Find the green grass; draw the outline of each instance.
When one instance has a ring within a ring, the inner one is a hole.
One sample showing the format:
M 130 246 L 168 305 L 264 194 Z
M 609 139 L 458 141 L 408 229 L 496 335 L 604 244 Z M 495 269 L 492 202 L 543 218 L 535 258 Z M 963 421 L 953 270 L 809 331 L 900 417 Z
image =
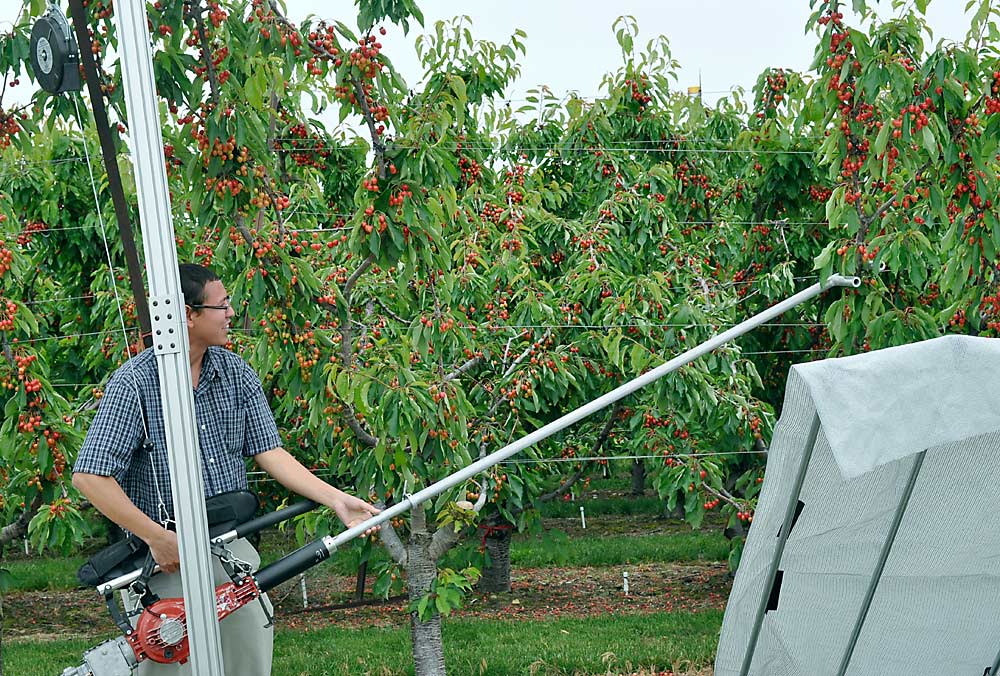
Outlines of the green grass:
M 517 567 L 574 566 L 609 566 L 629 563 L 719 561 L 725 561 L 729 553 L 729 545 L 722 533 L 694 532 L 673 534 L 638 536 L 609 536 L 573 538 L 554 532 L 525 541 L 511 543 L 511 565 Z
M 557 530 L 538 536 L 518 535 L 512 544 L 512 565 L 517 567 L 584 566 L 609 566 L 634 563 L 669 562 L 726 561 L 729 551 L 728 543 L 721 533 L 706 531 L 692 531 L 664 534 L 617 536 L 598 535 L 569 537 Z M 0 566 L 9 569 L 13 576 L 10 591 L 64 590 L 79 587 L 75 573 L 85 560 L 84 555 L 59 558 L 31 558 L 0 562 Z M 316 571 L 352 576 L 357 572 L 359 556 L 355 550 L 348 548 L 338 553 Z M 282 537 L 265 538 L 262 549 L 262 559 L 265 564 L 296 549 L 293 539 Z M 458 562 L 474 558 L 473 551 L 478 546 L 478 541 L 470 541 L 449 556 Z M 388 556 L 382 547 L 374 547 L 371 556 L 372 565 L 386 561 Z
M 511 545 L 511 562 L 513 567 L 610 566 L 626 564 L 659 562 L 678 563 L 712 561 L 726 561 L 729 554 L 729 543 L 720 532 L 692 531 L 664 534 L 611 536 L 603 535 L 570 537 L 559 531 L 550 531 L 539 536 L 517 535 Z M 359 557 L 355 550 L 347 549 L 338 553 L 323 566 L 323 570 L 352 577 L 357 572 Z M 479 560 L 474 550 L 478 548 L 479 540 L 470 541 L 449 553 L 447 566 L 466 566 L 465 562 Z M 291 551 L 286 544 L 283 549 L 268 545 L 263 548 L 262 558 L 265 563 Z M 373 548 L 370 558 L 370 566 L 387 561 L 389 557 L 382 547 Z
M 59 590 L 71 589 L 79 586 L 76 576 L 76 571 L 86 560 L 86 556 L 70 556 L 66 557 L 48 558 L 43 557 L 0 561 L 0 567 L 7 569 L 12 574 L 11 589 L 22 591 Z
M 633 616 L 524 621 L 502 621 L 475 619 L 445 619 L 443 629 L 446 662 L 450 673 L 466 676 L 538 675 L 605 674 L 611 667 L 617 672 L 645 667 L 704 666 L 712 661 L 723 615 L 719 610 L 699 613 L 659 613 Z M 392 676 L 413 674 L 408 627 L 351 629 L 328 628 L 305 631 L 279 628 L 275 641 L 274 676 L 331 676 L 345 674 L 356 676 Z M 4 665 L 8 673 L 24 676 L 50 676 L 79 661 L 83 650 L 92 646 L 84 640 L 4 642 Z
M 656 497 L 650 496 L 632 496 L 616 498 L 579 498 L 575 501 L 558 501 L 546 503 L 540 507 L 539 512 L 543 518 L 579 518 L 579 510 L 582 505 L 588 518 L 594 516 L 617 515 L 627 516 L 638 515 L 661 516 L 664 512 L 664 501 Z

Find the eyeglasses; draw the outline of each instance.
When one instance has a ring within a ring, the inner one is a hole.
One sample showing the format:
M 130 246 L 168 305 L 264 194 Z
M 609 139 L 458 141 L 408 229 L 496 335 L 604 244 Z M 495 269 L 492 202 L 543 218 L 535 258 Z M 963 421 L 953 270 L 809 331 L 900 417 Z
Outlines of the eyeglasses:
M 198 310 L 205 309 L 209 309 L 226 310 L 232 307 L 231 304 L 231 300 L 228 296 L 223 302 L 223 304 L 219 305 L 198 304 L 188 305 L 191 309 Z

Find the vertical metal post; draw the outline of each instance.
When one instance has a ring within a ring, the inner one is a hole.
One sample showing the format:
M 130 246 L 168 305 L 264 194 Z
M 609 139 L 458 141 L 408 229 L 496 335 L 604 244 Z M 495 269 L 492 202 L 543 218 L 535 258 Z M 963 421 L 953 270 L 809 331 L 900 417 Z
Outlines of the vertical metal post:
M 909 502 L 926 453 L 926 449 L 915 457 L 906 486 L 898 504 L 886 539 L 881 550 L 880 555 L 870 581 L 863 604 L 855 623 L 847 646 L 838 670 L 838 676 L 844 676 L 851 660 L 877 588 L 884 571 L 886 562 L 895 540 L 904 514 Z
M 746 650 L 740 672 L 740 676 L 748 676 L 769 599 L 770 590 L 774 583 L 779 564 L 789 535 L 796 508 L 820 428 L 820 420 L 817 413 L 813 419 L 805 446 L 805 452 L 789 497 L 776 548 L 770 564 L 763 593 L 760 600 L 750 637 Z
M 178 523 L 178 538 L 192 672 L 201 676 L 223 676 L 224 671 L 214 592 L 200 453 L 193 399 L 185 308 L 181 294 L 167 180 L 163 159 L 163 144 L 144 0 L 120 0 L 115 6 L 131 152 L 133 161 L 149 288 L 154 350 L 157 358 L 175 516 Z

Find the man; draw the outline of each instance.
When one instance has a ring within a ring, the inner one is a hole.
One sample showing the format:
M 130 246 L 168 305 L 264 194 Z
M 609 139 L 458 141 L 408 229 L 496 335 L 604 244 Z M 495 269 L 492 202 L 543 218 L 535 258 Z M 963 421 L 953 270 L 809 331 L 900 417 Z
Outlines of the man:
M 206 496 L 247 488 L 245 457 L 253 457 L 257 465 L 290 490 L 333 509 L 342 522 L 350 528 L 378 513 L 378 509 L 337 489 L 312 474 L 280 445 L 280 438 L 258 377 L 243 359 L 224 348 L 233 311 L 225 287 L 212 270 L 193 264 L 180 265 L 181 286 L 185 301 L 192 382 Z M 147 543 L 153 556 L 166 575 L 153 576 L 150 587 L 161 597 L 180 597 L 179 558 L 176 533 L 167 527 L 174 518 L 168 471 L 166 442 L 155 351 L 146 350 L 119 368 L 110 380 L 74 466 L 73 485 L 103 514 Z M 270 675 L 272 632 L 259 603 L 243 607 L 220 624 L 227 675 Z M 190 674 L 190 666 L 161 665 L 146 661 L 141 664 L 139 674 Z M 260 558 L 250 544 L 240 539 L 231 545 L 234 555 L 257 566 Z M 223 568 L 213 559 L 217 582 L 225 581 Z

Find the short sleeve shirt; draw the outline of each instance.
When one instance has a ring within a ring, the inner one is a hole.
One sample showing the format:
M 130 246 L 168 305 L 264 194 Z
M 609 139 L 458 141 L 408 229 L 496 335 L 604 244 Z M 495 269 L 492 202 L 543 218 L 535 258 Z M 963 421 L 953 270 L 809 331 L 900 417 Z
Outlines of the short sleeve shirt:
M 155 350 L 147 349 L 127 362 L 111 376 L 72 471 L 114 477 L 137 507 L 156 521 L 162 521 L 161 496 L 167 518 L 174 519 L 164 420 Z M 202 476 L 206 497 L 229 491 L 247 489 L 247 471 L 244 459 L 280 446 L 280 436 L 257 375 L 241 357 L 220 347 L 209 347 L 204 357 L 198 384 L 194 391 L 195 410 L 202 463 Z M 143 445 L 148 430 L 149 444 Z

